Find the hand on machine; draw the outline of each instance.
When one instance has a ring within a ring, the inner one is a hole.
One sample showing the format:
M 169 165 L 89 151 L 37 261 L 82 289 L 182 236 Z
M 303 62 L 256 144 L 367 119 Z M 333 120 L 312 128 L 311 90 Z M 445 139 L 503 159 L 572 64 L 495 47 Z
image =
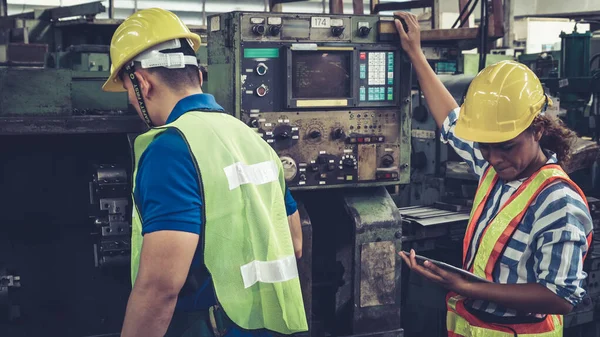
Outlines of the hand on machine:
M 399 34 L 402 48 L 411 56 L 421 51 L 420 29 L 417 17 L 413 14 L 408 12 L 395 12 L 394 15 L 395 20 L 395 24 Z

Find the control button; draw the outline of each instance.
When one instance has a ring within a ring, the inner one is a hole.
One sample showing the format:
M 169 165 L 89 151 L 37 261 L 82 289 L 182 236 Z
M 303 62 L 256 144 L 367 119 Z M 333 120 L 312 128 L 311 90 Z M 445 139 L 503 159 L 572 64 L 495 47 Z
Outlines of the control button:
M 257 128 L 259 124 L 257 119 L 255 118 L 253 118 L 248 121 L 248 126 L 252 127 L 253 128 Z
M 268 88 L 264 84 L 260 86 L 256 89 L 256 94 L 260 97 L 261 97 L 265 96 L 268 91 Z
M 256 68 L 256 71 L 258 75 L 262 76 L 266 74 L 268 70 L 268 67 L 263 63 L 259 63 Z
M 317 130 L 313 130 L 315 131 L 310 132 L 310 134 L 309 134 L 311 138 L 315 139 L 321 137 L 321 132 Z
M 337 129 L 335 129 L 333 133 L 333 138 L 336 139 L 340 139 L 344 137 L 345 137 L 345 133 L 344 133 L 343 129 L 339 128 Z
M 299 177 L 301 181 L 305 181 L 306 179 L 306 175 L 304 174 L 300 174 L 300 177 Z
M 336 165 L 333 163 L 329 163 L 327 167 L 328 171 L 332 171 L 335 170 Z
M 346 175 L 346 181 L 352 181 L 353 180 L 353 176 L 351 175 Z
M 360 60 L 366 60 L 366 52 L 360 52 L 359 56 Z
M 252 28 L 253 33 L 256 35 L 264 35 L 266 30 L 264 25 L 260 24 L 261 25 L 254 25 Z
M 369 27 L 363 26 L 361 27 L 360 27 L 358 31 L 358 35 L 363 38 L 368 36 L 371 30 L 371 28 Z
M 284 157 L 280 157 L 282 164 L 284 172 L 284 176 L 286 181 L 290 181 L 294 179 L 296 176 L 298 171 L 296 163 L 294 159 L 288 156 L 282 156 Z
M 387 154 L 382 157 L 382 161 L 381 161 L 383 166 L 385 167 L 389 167 L 394 163 L 394 159 L 391 155 Z
M 345 30 L 345 27 L 341 26 L 342 27 L 332 27 L 331 29 L 332 35 L 338 37 L 342 35 L 344 30 Z
M 281 30 L 281 25 L 273 25 L 269 27 L 269 31 L 272 36 L 278 36 Z
M 429 113 L 427 109 L 424 105 L 418 105 L 420 106 L 416 106 L 413 110 L 413 118 L 417 121 L 421 123 L 424 123 L 428 118 Z
M 317 164 L 311 164 L 310 167 L 311 171 L 314 172 L 318 172 L 319 170 L 319 165 Z

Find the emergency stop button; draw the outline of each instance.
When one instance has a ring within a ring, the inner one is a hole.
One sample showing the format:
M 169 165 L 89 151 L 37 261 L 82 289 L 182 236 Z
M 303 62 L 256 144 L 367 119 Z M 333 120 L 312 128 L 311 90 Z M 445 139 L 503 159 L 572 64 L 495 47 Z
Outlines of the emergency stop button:
M 261 97 L 265 96 L 268 91 L 268 88 L 264 84 L 260 86 L 256 89 L 256 94 L 260 97 Z

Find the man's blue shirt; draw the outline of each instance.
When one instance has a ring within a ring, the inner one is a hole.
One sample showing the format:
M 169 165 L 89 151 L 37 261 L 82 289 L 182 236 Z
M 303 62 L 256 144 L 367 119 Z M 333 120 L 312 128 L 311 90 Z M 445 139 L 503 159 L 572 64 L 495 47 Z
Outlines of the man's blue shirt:
M 161 230 L 174 230 L 188 232 L 202 235 L 202 196 L 199 188 L 200 182 L 193 160 L 186 143 L 179 133 L 174 130 L 167 130 L 158 136 L 147 148 L 140 158 L 136 179 L 135 200 L 143 222 L 142 235 Z M 178 102 L 167 119 L 167 123 L 171 123 L 187 112 L 200 110 L 213 111 L 223 111 L 222 107 L 217 104 L 213 96 L 208 94 L 195 94 L 187 97 Z M 206 279 L 195 294 L 179 298 L 176 310 L 189 311 L 205 309 L 216 303 L 214 292 L 211 279 Z M 291 216 L 297 209 L 297 205 L 290 193 L 286 188 L 285 201 L 287 214 Z M 198 252 L 194 257 L 191 268 L 199 268 L 202 259 Z M 240 336 L 244 334 L 241 330 L 235 329 L 228 336 Z

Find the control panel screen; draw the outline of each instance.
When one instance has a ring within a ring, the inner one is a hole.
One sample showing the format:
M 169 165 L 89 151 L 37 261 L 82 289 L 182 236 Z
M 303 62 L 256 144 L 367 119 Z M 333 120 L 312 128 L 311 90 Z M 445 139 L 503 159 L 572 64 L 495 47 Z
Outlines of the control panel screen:
M 347 98 L 352 96 L 351 87 L 351 74 L 350 70 L 352 57 L 352 53 L 343 51 L 293 51 L 292 56 L 292 98 L 299 99 L 343 98 Z

